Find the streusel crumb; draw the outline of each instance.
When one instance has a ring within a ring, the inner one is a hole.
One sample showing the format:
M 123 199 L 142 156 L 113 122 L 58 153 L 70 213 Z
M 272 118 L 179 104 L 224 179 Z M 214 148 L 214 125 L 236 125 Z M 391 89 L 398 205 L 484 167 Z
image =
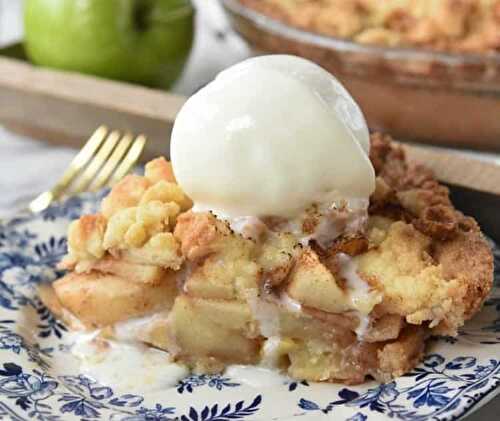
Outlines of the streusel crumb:
M 163 158 L 157 158 L 146 165 L 145 176 L 128 175 L 117 184 L 103 200 L 100 214 L 83 216 L 70 226 L 68 237 L 68 254 L 62 263 L 64 268 L 75 268 L 79 272 L 90 271 L 98 260 L 108 255 L 123 259 L 131 263 L 158 265 L 164 268 L 179 269 L 183 260 L 179 243 L 172 234 L 177 216 L 191 206 L 191 201 L 175 182 L 170 163 Z
M 500 0 L 327 0 L 239 0 L 244 4 L 272 17 L 305 30 L 335 37 L 350 39 L 363 44 L 371 44 L 389 46 L 414 46 L 439 50 L 469 52 L 486 52 L 500 49 Z

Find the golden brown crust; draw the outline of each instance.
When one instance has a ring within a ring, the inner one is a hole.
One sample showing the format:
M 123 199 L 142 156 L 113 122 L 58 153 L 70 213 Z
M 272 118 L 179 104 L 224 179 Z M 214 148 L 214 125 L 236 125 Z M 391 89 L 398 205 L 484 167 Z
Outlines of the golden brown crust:
M 434 245 L 433 258 L 443 266 L 443 273 L 446 279 L 459 279 L 461 283 L 466 290 L 464 297 L 465 319 L 471 318 L 480 308 L 485 298 L 490 292 L 492 285 L 493 258 L 489 248 L 484 239 L 481 237 L 479 232 L 474 231 L 472 232 L 460 232 L 453 240 L 440 242 Z
M 109 218 L 119 210 L 136 206 L 147 189 L 150 185 L 150 182 L 144 177 L 136 175 L 127 175 L 115 186 L 113 188 L 106 198 L 103 199 L 101 209 L 102 214 L 107 218 Z
M 159 157 L 149 162 L 145 165 L 145 176 L 149 181 L 150 183 L 154 184 L 157 182 L 162 180 L 167 182 L 176 183 L 176 181 L 171 162 L 167 161 L 164 157 Z
M 388 381 L 392 378 L 401 376 L 416 366 L 422 358 L 425 350 L 425 341 L 429 334 L 427 330 L 421 327 L 415 326 L 408 326 L 402 333 L 397 340 L 389 343 L 382 347 L 378 352 L 379 376 L 380 380 Z
M 175 237 L 180 241 L 182 254 L 189 260 L 195 260 L 206 256 L 218 250 L 225 237 L 228 237 L 231 233 L 230 229 L 227 224 L 219 220 L 213 215 L 209 213 L 199 213 L 187 212 L 179 216 L 174 233 Z
M 100 214 L 93 215 L 84 215 L 79 219 L 71 223 L 68 232 L 68 248 L 69 252 L 75 260 L 93 260 L 101 258 L 105 252 L 103 245 L 103 241 L 106 228 L 106 219 Z
M 444 51 L 477 52 L 500 51 L 500 0 L 494 0 L 350 0 L 239 0 L 244 4 L 274 18 L 296 27 L 329 36 L 350 39 L 363 44 L 372 44 L 388 46 L 412 46 Z
M 465 216 L 454 208 L 449 198 L 449 192 L 447 188 L 439 184 L 428 169 L 420 164 L 409 163 L 401 146 L 394 145 L 389 137 L 377 133 L 371 136 L 372 144 L 370 158 L 374 166 L 377 178 L 377 187 L 384 190 L 383 194 L 376 193 L 371 197 L 370 211 L 371 215 L 385 214 L 411 223 L 420 231 L 438 241 L 452 239 L 462 231 L 479 232 L 479 229 L 472 219 Z
M 437 330 L 454 332 L 457 326 L 477 312 L 492 286 L 493 276 L 493 260 L 490 247 L 475 221 L 454 208 L 449 198 L 449 190 L 437 182 L 430 171 L 422 165 L 409 163 L 406 159 L 403 148 L 392 143 L 390 137 L 375 133 L 371 138 L 372 144 L 370 155 L 377 176 L 390 192 L 381 196 L 373 195 L 369 212 L 373 215 L 395 214 L 399 213 L 400 218 L 410 223 L 419 231 L 431 240 L 427 249 L 434 262 L 441 267 L 443 277 L 449 281 L 453 280 L 457 282 L 456 298 L 462 302 L 463 314 L 456 314 L 455 326 L 451 323 L 447 326 L 443 325 Z
M 110 192 L 103 200 L 101 206 L 101 213 L 83 216 L 71 224 L 68 234 L 68 254 L 60 265 L 61 268 L 74 269 L 81 274 L 97 268 L 97 260 L 107 259 L 111 256 L 132 265 L 158 265 L 164 268 L 180 269 L 183 259 L 178 241 L 174 237 L 172 232 L 176 223 L 177 216 L 191 207 L 192 203 L 175 182 L 171 165 L 162 157 L 147 163 L 144 176 L 128 175 L 115 185 Z M 131 265 L 129 272 L 135 270 Z

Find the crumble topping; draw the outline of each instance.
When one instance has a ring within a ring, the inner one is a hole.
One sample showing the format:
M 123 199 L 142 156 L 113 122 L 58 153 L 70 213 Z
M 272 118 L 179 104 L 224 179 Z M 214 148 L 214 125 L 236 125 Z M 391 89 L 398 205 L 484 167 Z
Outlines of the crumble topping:
M 445 51 L 472 52 L 500 51 L 500 1 L 492 0 L 361 0 L 240 0 L 240 2 L 263 13 L 296 27 L 325 35 L 353 40 L 360 43 L 388 46 L 413 46 Z
M 74 269 L 78 272 L 87 272 L 99 266 L 99 259 L 112 257 L 130 263 L 142 265 L 156 265 L 166 268 L 179 269 L 183 260 L 178 242 L 172 232 L 178 215 L 191 207 L 191 202 L 175 182 L 170 165 L 164 158 L 159 158 L 147 163 L 144 176 L 128 175 L 116 185 L 102 202 L 100 214 L 86 215 L 71 223 L 68 233 L 68 253 L 61 266 L 67 269 Z

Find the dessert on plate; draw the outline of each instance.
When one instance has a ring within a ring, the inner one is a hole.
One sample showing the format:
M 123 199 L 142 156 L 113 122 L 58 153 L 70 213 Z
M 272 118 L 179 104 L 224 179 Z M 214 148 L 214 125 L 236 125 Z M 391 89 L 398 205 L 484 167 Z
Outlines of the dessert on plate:
M 171 163 L 160 157 L 146 164 L 144 175 L 128 175 L 109 192 L 97 214 L 82 216 L 68 227 L 68 254 L 60 264 L 69 273 L 40 291 L 43 302 L 74 330 L 98 330 L 101 340 L 134 341 L 167 351 L 172 359 L 199 373 L 218 372 L 233 364 L 258 365 L 278 369 L 293 377 L 315 381 L 363 383 L 369 376 L 384 382 L 411 370 L 423 357 L 427 340 L 433 335 L 451 335 L 479 310 L 492 285 L 492 253 L 476 222 L 453 208 L 447 191 L 424 166 L 408 162 L 403 149 L 382 133 L 370 135 L 360 109 L 335 77 L 311 62 L 294 56 L 266 56 L 247 60 L 225 71 L 186 102 L 178 116 L 172 134 Z
M 446 51 L 485 53 L 484 52 L 500 50 L 500 1 L 494 0 L 318 0 L 238 0 L 243 4 L 274 18 L 301 29 L 330 36 L 352 40 L 364 44 L 371 44 L 387 46 L 414 46 Z

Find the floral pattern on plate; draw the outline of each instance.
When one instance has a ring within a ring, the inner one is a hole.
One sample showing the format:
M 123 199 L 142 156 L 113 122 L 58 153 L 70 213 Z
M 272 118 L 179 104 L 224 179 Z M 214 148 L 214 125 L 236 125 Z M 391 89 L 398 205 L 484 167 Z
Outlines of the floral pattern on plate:
M 457 338 L 444 337 L 433 339 L 423 362 L 412 372 L 387 384 L 368 383 L 360 386 L 309 383 L 304 381 L 283 380 L 283 385 L 255 388 L 225 374 L 209 375 L 191 375 L 160 393 L 123 393 L 80 373 L 77 361 L 71 356 L 67 338 L 69 333 L 64 325 L 53 317 L 36 296 L 37 283 L 52 281 L 62 274 L 54 267 L 66 251 L 66 229 L 70 220 L 96 209 L 104 193 L 74 197 L 37 215 L 26 214 L 0 223 L 0 419 L 49 421 L 70 420 L 168 421 L 289 420 L 296 419 L 311 420 L 330 419 L 354 421 L 382 420 L 388 417 L 401 420 L 454 420 L 462 418 L 500 392 L 500 250 L 495 248 L 495 288 L 481 313 L 465 325 Z

